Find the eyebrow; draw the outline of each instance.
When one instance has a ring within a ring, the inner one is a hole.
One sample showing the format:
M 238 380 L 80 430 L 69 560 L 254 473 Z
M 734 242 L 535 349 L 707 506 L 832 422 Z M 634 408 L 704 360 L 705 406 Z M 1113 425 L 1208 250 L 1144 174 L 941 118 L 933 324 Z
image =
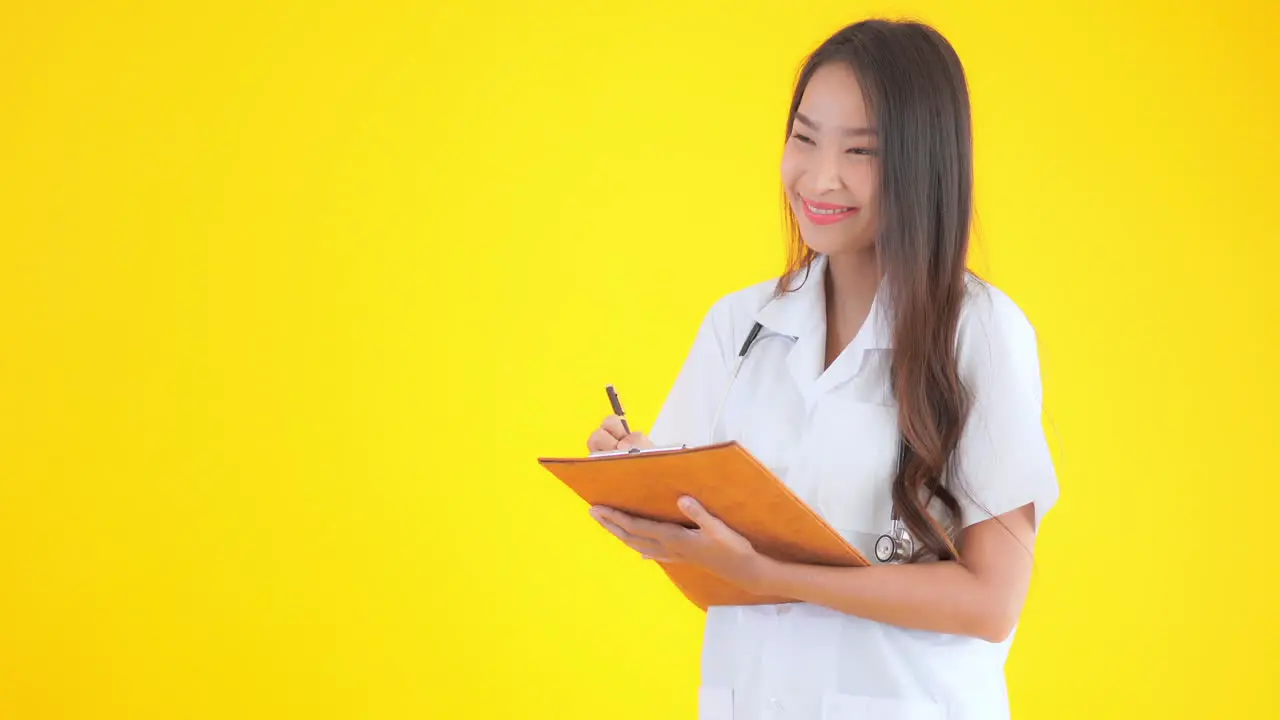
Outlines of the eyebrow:
M 841 129 L 843 135 L 848 136 L 873 136 L 876 134 L 874 130 L 866 127 L 845 127 Z M 795 119 L 804 125 L 816 131 L 820 131 L 820 125 L 803 114 L 797 111 Z

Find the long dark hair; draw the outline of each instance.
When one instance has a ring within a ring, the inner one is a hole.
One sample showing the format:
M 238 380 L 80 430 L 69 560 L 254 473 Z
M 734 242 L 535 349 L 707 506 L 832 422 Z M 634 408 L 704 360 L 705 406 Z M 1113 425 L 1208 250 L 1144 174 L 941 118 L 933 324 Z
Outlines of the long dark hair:
M 953 458 L 971 402 L 958 374 L 955 339 L 968 273 L 966 265 L 972 209 L 972 145 L 969 95 L 961 62 L 949 42 L 931 27 L 917 22 L 868 20 L 845 27 L 821 44 L 807 59 L 797 79 L 786 126 L 788 138 L 803 94 L 815 71 L 828 63 L 843 63 L 855 73 L 877 130 L 880 179 L 876 250 L 894 318 L 891 383 L 899 407 L 900 457 L 892 489 L 893 508 L 915 538 L 917 556 L 930 555 L 943 560 L 958 558 L 950 523 L 959 518 L 960 508 L 954 493 Z M 777 287 L 788 288 L 794 276 L 808 270 L 816 254 L 804 243 L 784 189 L 784 209 L 789 238 L 787 270 Z M 950 515 L 940 521 L 927 510 L 931 501 L 938 500 Z

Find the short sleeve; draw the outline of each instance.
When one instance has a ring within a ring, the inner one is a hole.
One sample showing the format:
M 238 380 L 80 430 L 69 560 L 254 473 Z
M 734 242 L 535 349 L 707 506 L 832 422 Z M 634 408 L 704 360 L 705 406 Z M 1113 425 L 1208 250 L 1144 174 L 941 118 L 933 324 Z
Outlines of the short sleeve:
M 732 353 L 725 350 L 730 346 L 733 334 L 726 299 L 715 304 L 704 317 L 668 394 L 648 435 L 658 447 L 687 445 L 691 447 L 710 443 L 713 432 L 712 428 L 720 398 L 727 387 L 731 371 L 730 358 Z
M 1014 302 L 996 288 L 983 285 L 971 292 L 958 334 L 958 357 L 960 377 L 970 395 L 970 413 L 957 449 L 957 481 L 952 488 L 961 507 L 963 528 L 1033 502 L 1036 529 L 1058 498 L 1058 482 L 1042 424 L 1042 385 L 1036 334 L 1030 322 Z

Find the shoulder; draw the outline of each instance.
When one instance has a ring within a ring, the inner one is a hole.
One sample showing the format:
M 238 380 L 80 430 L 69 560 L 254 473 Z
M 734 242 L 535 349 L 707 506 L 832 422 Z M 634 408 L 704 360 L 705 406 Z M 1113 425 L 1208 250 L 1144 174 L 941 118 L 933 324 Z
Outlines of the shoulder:
M 957 353 L 962 371 L 977 372 L 985 370 L 990 372 L 1023 369 L 1038 369 L 1037 333 L 1023 309 L 1003 290 L 991 283 L 971 274 L 966 278 L 966 290 L 957 328 Z
M 960 318 L 960 327 L 964 329 L 984 331 L 998 330 L 1031 330 L 1032 326 L 1025 312 L 1010 296 L 997 286 L 973 274 L 967 274 L 966 279 L 965 295 Z
M 772 297 L 778 278 L 758 282 L 723 295 L 714 301 L 706 312 L 706 319 L 710 322 L 735 326 L 745 322 L 748 328 L 753 323 L 758 312 Z
M 772 298 L 777 278 L 755 283 L 727 293 L 718 297 L 705 309 L 697 335 L 697 343 L 714 346 L 727 363 L 737 354 L 739 347 L 751 330 L 759 312 Z

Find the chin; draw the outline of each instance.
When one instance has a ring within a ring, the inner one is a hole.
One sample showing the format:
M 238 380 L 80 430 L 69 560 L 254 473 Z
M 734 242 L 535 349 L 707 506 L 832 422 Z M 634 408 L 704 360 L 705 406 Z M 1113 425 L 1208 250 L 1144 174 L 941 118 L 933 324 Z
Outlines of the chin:
M 802 228 L 801 236 L 806 246 L 815 253 L 831 256 L 862 253 L 874 249 L 874 243 L 867 243 L 860 238 L 846 233 L 839 233 L 822 230 L 817 231 L 813 228 Z

